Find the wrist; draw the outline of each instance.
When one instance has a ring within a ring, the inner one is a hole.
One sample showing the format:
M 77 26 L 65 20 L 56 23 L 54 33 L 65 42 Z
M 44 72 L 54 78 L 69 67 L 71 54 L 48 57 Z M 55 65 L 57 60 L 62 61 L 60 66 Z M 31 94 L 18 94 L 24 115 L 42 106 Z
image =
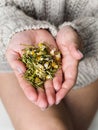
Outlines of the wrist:
M 70 44 L 68 45 L 73 44 L 79 49 L 82 50 L 83 46 L 82 44 L 82 40 L 78 33 L 77 32 L 74 28 L 68 25 L 67 26 L 63 26 L 59 31 L 57 35 L 57 42 L 63 44 Z

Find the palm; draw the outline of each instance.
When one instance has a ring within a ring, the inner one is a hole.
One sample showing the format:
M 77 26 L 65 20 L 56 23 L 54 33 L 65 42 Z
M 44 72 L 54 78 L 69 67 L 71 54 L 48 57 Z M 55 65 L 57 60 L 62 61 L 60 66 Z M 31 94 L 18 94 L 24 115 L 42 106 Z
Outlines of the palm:
M 64 81 L 62 85 L 62 87 L 58 92 L 56 96 L 57 100 L 60 100 L 64 98 L 65 96 L 73 86 L 75 83 L 77 75 L 78 61 L 78 60 L 74 58 L 70 52 L 69 53 L 67 52 L 66 56 L 63 57 L 62 62 L 62 68 L 64 75 Z
M 78 67 L 78 63 L 79 61 L 83 56 L 78 49 L 81 46 L 78 46 L 82 44 L 80 44 L 80 40 L 77 33 L 70 27 L 64 27 L 58 32 L 56 40 L 59 48 L 61 52 L 63 57 L 62 62 L 62 68 L 64 76 L 64 81 L 61 88 L 56 95 L 56 99 L 57 101 L 55 102 L 59 103 L 65 96 L 73 86 L 75 84 L 77 76 Z
M 21 61 L 17 60 L 21 57 L 22 53 L 22 49 L 26 48 L 25 47 L 25 46 L 21 44 L 32 45 L 33 45 L 40 42 L 44 42 L 44 41 L 48 43 L 52 47 L 56 47 L 56 44 L 53 38 L 49 32 L 45 30 L 29 30 L 31 31 L 27 31 L 20 33 L 16 34 L 12 39 L 8 47 L 7 53 L 6 55 L 9 63 L 14 70 L 17 78 L 19 82 L 19 83 L 23 90 L 25 94 L 29 99 L 40 107 L 44 108 L 48 106 L 49 105 L 53 105 L 55 102 L 55 88 L 54 84 L 56 84 L 58 83 L 57 87 L 61 86 L 62 78 L 58 79 L 58 73 L 53 80 L 54 81 L 46 81 L 45 86 L 45 91 L 42 91 L 44 90 L 40 88 L 36 91 L 27 81 L 23 79 L 23 73 L 24 73 L 26 69 L 24 65 Z M 18 68 L 19 71 L 22 71 L 22 73 L 18 74 L 20 73 L 16 70 Z M 60 74 L 61 74 L 61 71 L 57 72 Z

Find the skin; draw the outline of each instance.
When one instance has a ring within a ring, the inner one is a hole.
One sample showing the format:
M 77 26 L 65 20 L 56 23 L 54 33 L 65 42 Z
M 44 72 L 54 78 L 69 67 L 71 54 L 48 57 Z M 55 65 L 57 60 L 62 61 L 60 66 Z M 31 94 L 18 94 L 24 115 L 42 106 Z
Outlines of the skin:
M 27 98 L 24 94 L 20 86 L 14 73 L 5 73 L 1 74 L 0 75 L 0 99 L 2 99 L 2 101 L 9 115 L 13 125 L 15 129 L 16 130 L 67 130 L 67 128 L 71 127 L 70 117 L 68 115 L 66 108 L 62 102 L 58 105 L 57 106 L 55 105 L 44 110 L 42 110 L 36 105 L 27 99 Z M 69 130 L 71 130 L 70 128 Z M 7 82 L 4 82 L 5 81 Z
M 77 89 L 75 90 L 71 90 L 66 97 L 64 101 L 65 101 L 65 106 L 67 106 L 67 110 L 69 111 L 73 124 L 73 126 L 74 130 L 88 130 L 88 127 L 89 129 L 91 122 L 92 124 L 92 120 L 93 120 L 96 113 L 97 110 L 98 112 L 98 78 L 97 80 L 90 84 L 82 88 Z
M 79 60 L 83 57 L 83 56 L 78 49 L 80 45 L 80 42 L 79 37 L 75 31 L 72 28 L 68 27 L 64 27 L 59 31 L 55 40 L 53 38 L 46 30 L 31 30 L 16 34 L 14 36 L 11 40 L 6 54 L 8 60 L 14 71 L 14 73 L 6 74 L 1 74 L 0 77 L 0 91 L 0 95 L 3 102 L 8 112 L 16 130 L 27 130 L 27 129 L 31 130 L 33 129 L 38 130 L 42 129 L 43 130 L 49 129 L 54 130 L 87 130 L 94 116 L 96 111 L 98 108 L 98 80 L 95 82 L 85 87 L 80 89 L 74 90 L 72 88 L 75 83 L 77 75 L 77 69 Z M 37 90 L 37 91 L 24 80 L 22 76 L 25 71 L 25 66 L 18 60 L 17 60 L 22 54 L 22 52 L 23 46 L 20 46 L 20 43 L 28 43 L 31 45 L 34 43 L 42 42 L 43 41 L 50 42 L 51 46 L 56 47 L 56 43 L 62 54 L 62 70 L 58 71 L 56 75 L 56 77 L 54 77 L 53 81 L 47 81 L 45 84 L 45 91 L 41 90 Z M 63 82 L 61 81 L 64 73 L 64 77 Z M 43 109 L 47 107 L 49 107 L 47 110 Z M 54 105 L 52 104 L 59 104 L 58 106 Z M 39 109 L 46 110 L 44 112 Z
M 46 41 L 45 42 L 49 43 L 49 44 L 52 48 L 57 47 L 54 39 L 48 31 L 44 30 L 30 30 L 28 31 L 20 32 L 13 36 L 12 40 L 11 40 L 6 54 L 8 61 L 13 69 L 15 73 L 20 85 L 28 99 L 32 102 L 39 106 L 39 107 L 43 109 L 54 104 L 55 104 L 55 89 L 53 85 L 58 83 L 55 82 L 60 81 L 59 82 L 58 87 L 59 88 L 61 87 L 62 77 L 59 79 L 59 74 L 62 75 L 62 73 L 60 69 L 56 76 L 57 81 L 55 79 L 54 83 L 52 80 L 48 80 L 44 85 L 45 91 L 44 90 L 40 88 L 36 90 L 23 78 L 23 75 L 26 69 L 24 65 L 21 61 L 18 60 L 20 56 L 21 58 L 22 53 L 22 49 L 26 47 L 22 45 L 19 44 L 34 45 L 37 43 L 42 42 Z
M 57 92 L 56 96 L 56 100 L 58 104 L 67 94 L 72 88 L 74 85 L 76 81 L 78 69 L 78 64 L 80 59 L 83 58 L 83 54 L 78 50 L 81 48 L 81 41 L 78 34 L 70 27 L 68 26 L 64 27 L 58 32 L 56 39 L 57 44 L 62 54 L 62 69 L 64 76 L 64 83 L 63 81 L 61 89 Z
M 70 27 L 65 27 L 59 31 L 55 40 L 49 32 L 45 30 L 31 30 L 18 33 L 14 35 L 10 41 L 7 51 L 6 56 L 9 63 L 13 69 L 20 85 L 28 99 L 32 102 L 39 106 L 41 109 L 45 109 L 45 108 L 53 105 L 54 104 L 59 104 L 60 102 L 74 85 L 76 80 L 77 74 L 78 63 L 79 61 L 83 56 L 77 48 L 77 47 L 79 40 L 77 33 Z M 26 46 L 20 45 L 23 44 L 33 45 L 40 42 L 44 42 L 44 41 L 48 43 L 50 47 L 54 48 L 58 46 L 61 52 L 63 57 L 62 60 L 62 70 L 60 70 L 57 73 L 53 80 L 50 80 L 46 81 L 44 85 L 45 91 L 42 91 L 44 90 L 40 88 L 36 90 L 25 80 L 24 81 L 23 75 L 26 69 L 24 65 L 21 61 L 17 60 L 21 57 L 22 53 L 22 49 Z M 63 79 L 62 72 L 63 71 L 64 75 L 64 79 Z
M 15 129 L 16 130 L 27 130 L 27 129 L 31 130 L 35 129 L 33 130 L 87 130 L 91 123 L 92 119 L 93 119 L 96 112 L 97 109 L 98 111 L 98 80 L 95 82 L 83 88 L 78 89 L 74 90 L 72 89 L 67 95 L 64 99 L 64 100 L 60 102 L 60 104 L 50 107 L 43 111 L 36 105 L 27 99 L 27 98 L 24 94 L 20 86 L 14 73 L 3 73 L 1 74 L 0 75 L 0 97 L 9 115 Z

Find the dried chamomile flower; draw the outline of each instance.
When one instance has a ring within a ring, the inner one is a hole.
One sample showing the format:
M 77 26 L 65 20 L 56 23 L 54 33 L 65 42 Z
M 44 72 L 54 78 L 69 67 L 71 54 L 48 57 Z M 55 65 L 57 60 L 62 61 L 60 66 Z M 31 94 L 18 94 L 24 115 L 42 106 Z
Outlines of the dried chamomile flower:
M 56 48 L 50 49 L 46 44 L 48 43 L 39 43 L 38 46 L 29 46 L 29 45 L 24 49 L 23 50 L 23 54 L 21 58 L 21 61 L 25 64 L 26 68 L 26 71 L 24 75 L 25 79 L 31 83 L 33 87 L 38 88 L 38 87 L 42 87 L 43 88 L 45 81 L 51 79 L 55 76 L 55 74 L 57 71 L 61 66 L 61 54 Z

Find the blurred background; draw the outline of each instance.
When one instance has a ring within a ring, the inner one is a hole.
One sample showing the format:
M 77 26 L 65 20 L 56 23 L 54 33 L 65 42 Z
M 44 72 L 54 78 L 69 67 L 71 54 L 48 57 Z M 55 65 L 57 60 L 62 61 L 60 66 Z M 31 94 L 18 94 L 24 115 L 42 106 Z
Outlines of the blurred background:
M 13 127 L 9 117 L 0 99 L 0 130 L 15 130 L 14 127 Z M 91 125 L 89 129 L 87 130 L 98 130 L 98 110 L 94 118 L 94 120 L 93 120 Z

